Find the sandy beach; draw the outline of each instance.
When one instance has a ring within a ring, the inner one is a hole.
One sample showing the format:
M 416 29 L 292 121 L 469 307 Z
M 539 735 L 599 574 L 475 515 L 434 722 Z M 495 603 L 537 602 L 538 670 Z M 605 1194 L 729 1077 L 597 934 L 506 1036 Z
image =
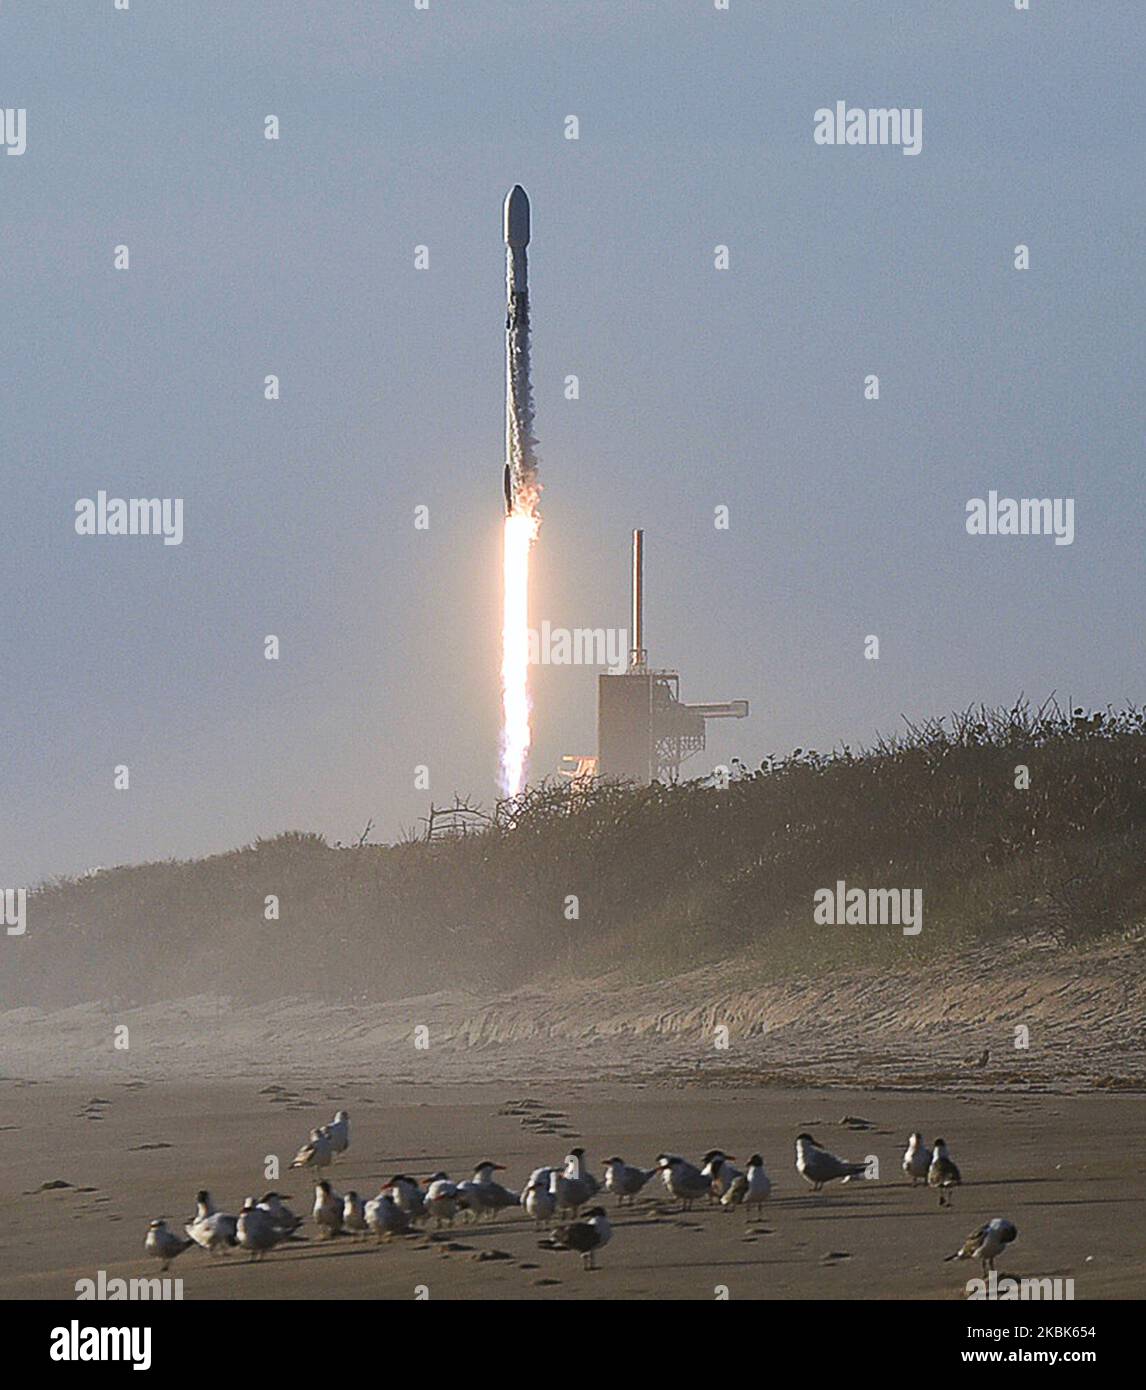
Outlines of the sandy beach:
M 414 1298 L 420 1286 L 433 1298 L 551 1298 L 713 1299 L 723 1285 L 731 1298 L 960 1299 L 974 1267 L 942 1261 L 979 1222 L 1003 1214 L 1018 1224 L 1019 1239 L 999 1264 L 1002 1272 L 1074 1279 L 1076 1298 L 1126 1298 L 1146 1294 L 1146 1259 L 1139 1232 L 1146 1185 L 1138 1158 L 1146 1141 L 1146 1116 L 1139 1096 L 1004 1095 L 618 1082 L 568 1084 L 531 1091 L 498 1083 L 387 1085 L 362 1075 L 339 1085 L 284 1077 L 277 1083 L 64 1082 L 0 1082 L 0 1217 L 3 1229 L 0 1297 L 73 1298 L 80 1278 L 137 1277 L 156 1272 L 141 1250 L 147 1221 L 158 1214 L 183 1222 L 204 1183 L 225 1211 L 271 1186 L 292 1193 L 297 1210 L 309 1210 L 310 1184 L 295 1171 L 272 1183 L 262 1175 L 268 1154 L 286 1163 L 309 1126 L 344 1106 L 352 1113 L 353 1146 L 331 1171 L 336 1188 L 371 1194 L 396 1171 L 425 1174 L 442 1167 L 459 1178 L 486 1156 L 507 1164 L 507 1184 L 521 1186 L 532 1167 L 557 1160 L 575 1143 L 585 1146 L 592 1170 L 614 1152 L 646 1165 L 665 1147 L 695 1158 L 716 1144 L 743 1158 L 761 1151 L 776 1187 L 761 1220 L 705 1206 L 680 1214 L 657 1191 L 617 1217 L 614 1237 L 591 1274 L 573 1256 L 543 1251 L 525 1214 L 377 1244 L 317 1240 L 309 1220 L 299 1240 L 252 1266 L 240 1250 L 214 1259 L 195 1248 L 176 1260 L 184 1298 Z M 908 1186 L 898 1169 L 905 1134 L 914 1128 L 947 1136 L 966 1180 L 950 1211 L 939 1209 L 934 1194 Z M 851 1158 L 879 1157 L 881 1177 L 812 1194 L 793 1170 L 792 1137 L 808 1128 L 831 1150 Z

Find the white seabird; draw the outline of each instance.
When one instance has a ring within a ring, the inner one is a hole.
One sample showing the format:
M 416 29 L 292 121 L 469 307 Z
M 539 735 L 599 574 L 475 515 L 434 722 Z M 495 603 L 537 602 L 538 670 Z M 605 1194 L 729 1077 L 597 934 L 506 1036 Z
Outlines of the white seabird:
M 808 1133 L 801 1133 L 796 1140 L 796 1168 L 800 1175 L 812 1186 L 814 1191 L 819 1192 L 827 1182 L 836 1179 L 847 1181 L 854 1177 L 862 1176 L 866 1171 L 866 1165 L 841 1159 L 821 1148 L 816 1140 Z
M 185 1227 L 186 1234 L 197 1244 L 213 1255 L 221 1251 L 225 1253 L 237 1243 L 237 1217 L 216 1211 L 207 1190 L 199 1190 L 196 1199 L 196 1216 Z
M 555 1169 L 542 1168 L 534 1171 L 521 1194 L 521 1204 L 529 1217 L 534 1220 L 536 1229 L 540 1229 L 545 1222 L 551 1220 L 557 1209 L 557 1199 L 552 1189 L 552 1180 L 556 1175 Z
M 473 1178 L 457 1185 L 457 1197 L 459 1204 L 472 1213 L 476 1220 L 483 1213 L 487 1213 L 492 1217 L 502 1208 L 520 1205 L 519 1197 L 494 1180 L 492 1174 L 496 1171 L 506 1171 L 502 1165 L 487 1160 L 477 1164 Z
M 295 1214 L 285 1203 L 284 1195 L 271 1191 L 264 1194 L 256 1205 L 269 1214 L 275 1228 L 283 1239 L 290 1237 L 303 1223 L 303 1218 Z
M 579 1147 L 572 1150 L 566 1155 L 563 1168 L 551 1170 L 549 1188 L 559 1211 L 571 1213 L 575 1219 L 580 1208 L 601 1190 L 599 1181 L 584 1168 L 584 1149 Z
M 397 1174 L 391 1178 L 387 1186 L 397 1204 L 406 1214 L 411 1222 L 417 1222 L 425 1218 L 425 1196 L 416 1180 L 405 1174 Z
M 426 1186 L 425 1203 L 428 1214 L 433 1218 L 438 1229 L 444 1220 L 452 1226 L 455 1215 L 458 1209 L 458 1188 L 443 1170 L 424 1180 Z
M 313 1218 L 321 1233 L 328 1239 L 336 1235 L 342 1230 L 343 1208 L 343 1198 L 333 1190 L 329 1180 L 323 1179 L 316 1184 Z
M 365 1203 L 354 1190 L 349 1190 L 343 1198 L 342 1229 L 357 1238 L 366 1234 L 368 1230 L 365 1217 Z
M 656 1168 L 648 1170 L 629 1165 L 618 1155 L 605 1160 L 604 1173 L 604 1182 L 605 1190 L 615 1195 L 620 1206 L 627 1198 L 630 1203 L 656 1173 Z
M 151 1220 L 145 1242 L 145 1249 L 147 1254 L 161 1260 L 160 1271 L 166 1271 L 171 1261 L 196 1242 L 189 1236 L 181 1238 L 168 1228 L 165 1219 Z
M 252 1197 L 248 1197 L 237 1219 L 236 1234 L 237 1243 L 251 1254 L 252 1262 L 261 1258 L 283 1238 L 270 1213 L 264 1208 L 257 1205 Z
M 379 1242 L 406 1231 L 409 1225 L 409 1219 L 395 1201 L 388 1189 L 366 1203 L 365 1210 L 365 1218 L 369 1229 L 375 1233 Z
M 745 1210 L 746 1220 L 751 1216 L 751 1207 L 761 1205 L 770 1197 L 772 1186 L 770 1179 L 764 1168 L 763 1160 L 761 1154 L 753 1154 L 749 1160 L 746 1174 L 739 1174 L 731 1182 L 721 1198 L 721 1206 L 729 1210 L 741 1204 Z
M 585 1218 L 567 1225 L 557 1226 L 546 1241 L 538 1242 L 541 1248 L 556 1250 L 573 1250 L 582 1255 L 583 1267 L 587 1270 L 594 1269 L 594 1254 L 611 1240 L 612 1230 L 604 1207 L 597 1206 L 588 1210 Z
M 920 1181 L 926 1181 L 932 1160 L 932 1150 L 926 1146 L 923 1136 L 916 1131 L 909 1136 L 908 1146 L 902 1159 L 902 1170 L 914 1186 Z
M 953 1188 L 961 1184 L 960 1170 L 950 1158 L 945 1140 L 941 1138 L 936 1138 L 931 1162 L 927 1176 L 928 1185 L 939 1192 L 939 1206 L 950 1206 Z
M 315 1167 L 321 1170 L 330 1164 L 332 1157 L 332 1150 L 330 1138 L 323 1128 L 316 1128 L 311 1130 L 308 1142 L 301 1146 L 290 1165 L 291 1168 Z
M 968 1236 L 959 1251 L 945 1257 L 945 1261 L 960 1259 L 980 1259 L 984 1278 L 995 1266 L 995 1260 L 1008 1244 L 1017 1238 L 1017 1229 L 1011 1221 L 1003 1218 L 995 1218 Z
M 683 1210 L 690 1210 L 693 1201 L 711 1193 L 711 1182 L 696 1167 L 677 1155 L 660 1154 L 657 1160 L 657 1165 L 661 1172 L 664 1183 L 670 1195 L 681 1200 Z
M 708 1179 L 710 1184 L 710 1196 L 716 1200 L 722 1199 L 732 1182 L 742 1175 L 740 1170 L 735 1168 L 730 1160 L 735 1157 L 718 1150 L 710 1150 L 704 1157 L 701 1174 Z
M 349 1113 L 345 1110 L 340 1109 L 336 1113 L 334 1121 L 325 1127 L 325 1132 L 330 1144 L 332 1157 L 344 1153 L 348 1148 L 350 1140 Z

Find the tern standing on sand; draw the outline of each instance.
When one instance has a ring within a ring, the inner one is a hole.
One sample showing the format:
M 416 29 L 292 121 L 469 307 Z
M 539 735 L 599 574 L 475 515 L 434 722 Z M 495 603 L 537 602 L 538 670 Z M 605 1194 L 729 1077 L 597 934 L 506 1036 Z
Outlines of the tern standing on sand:
M 368 1229 L 365 1218 L 365 1204 L 356 1192 L 352 1190 L 346 1193 L 343 1200 L 342 1229 L 356 1238 L 365 1235 Z
M 201 1190 L 197 1193 L 195 1218 L 185 1228 L 187 1235 L 197 1244 L 213 1255 L 221 1251 L 225 1252 L 237 1244 L 237 1217 L 216 1211 L 207 1190 Z
M 748 1161 L 747 1173 L 738 1175 L 734 1178 L 721 1198 L 721 1206 L 729 1210 L 741 1204 L 745 1210 L 746 1219 L 750 1217 L 752 1207 L 762 1205 L 770 1197 L 772 1185 L 764 1166 L 762 1156 L 754 1153 Z
M 534 1220 L 536 1229 L 540 1229 L 542 1225 L 552 1219 L 557 1209 L 557 1199 L 552 1189 L 552 1179 L 557 1176 L 555 1170 L 544 1168 L 534 1172 L 522 1193 L 521 1203 L 528 1216 Z
M 236 1235 L 237 1243 L 251 1254 L 252 1262 L 261 1258 L 283 1238 L 268 1210 L 257 1205 L 252 1197 L 248 1197 L 237 1219 Z
M 689 1210 L 696 1199 L 711 1194 L 710 1179 L 704 1176 L 698 1168 L 676 1155 L 659 1154 L 657 1160 L 657 1165 L 661 1172 L 664 1184 L 671 1196 L 682 1201 L 682 1210 Z
M 605 1178 L 604 1185 L 606 1191 L 616 1195 L 619 1206 L 627 1200 L 631 1202 L 658 1170 L 654 1169 L 646 1170 L 626 1164 L 622 1158 L 615 1156 L 606 1160 L 604 1170 Z
M 519 1205 L 520 1199 L 518 1195 L 509 1191 L 493 1179 L 493 1172 L 505 1170 L 503 1165 L 486 1160 L 481 1162 L 476 1168 L 472 1179 L 458 1185 L 457 1192 L 459 1203 L 475 1214 L 475 1219 L 485 1212 L 492 1217 L 502 1208 Z
M 405 1232 L 409 1225 L 409 1220 L 387 1189 L 365 1204 L 365 1218 L 369 1229 L 375 1233 L 379 1242 Z
M 264 1194 L 257 1204 L 259 1208 L 267 1212 L 274 1226 L 282 1238 L 286 1238 L 293 1234 L 303 1223 L 303 1218 L 293 1213 L 285 1204 L 284 1195 L 271 1191 Z
M 821 1148 L 818 1143 L 810 1134 L 802 1133 L 796 1137 L 796 1167 L 798 1172 L 813 1188 L 815 1192 L 821 1191 L 825 1183 L 837 1179 L 849 1182 L 851 1178 L 862 1176 L 866 1171 L 866 1165 L 841 1159 Z
M 705 1156 L 702 1175 L 710 1180 L 710 1195 L 716 1200 L 721 1200 L 735 1179 L 742 1176 L 741 1171 L 735 1168 L 730 1160 L 735 1157 L 718 1150 L 710 1150 Z
M 181 1237 L 170 1231 L 164 1218 L 150 1221 L 148 1233 L 145 1239 L 146 1253 L 161 1260 L 160 1272 L 166 1271 L 171 1261 L 196 1242 L 189 1236 Z
M 438 1229 L 444 1220 L 452 1226 L 458 1207 L 458 1186 L 452 1182 L 444 1171 L 440 1171 L 425 1180 L 426 1186 L 425 1203 L 428 1214 L 433 1218 Z
M 342 1228 L 344 1204 L 343 1198 L 333 1191 L 330 1181 L 323 1178 L 315 1187 L 315 1202 L 313 1212 L 313 1218 L 316 1225 L 325 1237 L 329 1238 L 338 1234 Z

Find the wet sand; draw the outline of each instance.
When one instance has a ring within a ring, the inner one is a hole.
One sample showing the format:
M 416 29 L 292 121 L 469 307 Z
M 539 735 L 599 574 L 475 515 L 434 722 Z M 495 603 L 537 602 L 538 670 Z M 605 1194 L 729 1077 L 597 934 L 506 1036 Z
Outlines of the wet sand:
M 158 1269 L 141 1251 L 149 1218 L 165 1214 L 180 1229 L 199 1186 L 208 1186 L 221 1209 L 235 1212 L 245 1196 L 278 1187 L 309 1215 L 312 1186 L 295 1171 L 273 1181 L 263 1175 L 267 1155 L 277 1154 L 284 1168 L 309 1129 L 345 1106 L 352 1115 L 352 1148 L 330 1170 L 335 1186 L 371 1195 L 398 1170 L 421 1176 L 442 1167 L 459 1180 L 483 1157 L 507 1164 L 506 1184 L 519 1190 L 530 1170 L 581 1144 L 599 1177 L 602 1158 L 615 1152 L 646 1166 L 664 1149 L 696 1159 L 709 1147 L 722 1146 L 742 1159 L 759 1149 L 774 1181 L 773 1198 L 758 1221 L 699 1205 L 690 1213 L 676 1213 L 652 1183 L 635 1209 L 617 1214 L 614 1238 L 589 1274 L 574 1255 L 545 1252 L 524 1213 L 378 1245 L 347 1240 L 293 1242 L 254 1266 L 240 1250 L 215 1259 L 194 1248 L 174 1262 L 186 1298 L 397 1298 L 504 1298 L 714 1299 L 723 1285 L 731 1298 L 960 1299 L 977 1266 L 942 1261 L 982 1221 L 1001 1214 L 1016 1222 L 1020 1236 L 999 1262 L 1000 1274 L 1074 1278 L 1076 1299 L 1146 1297 L 1146 1252 L 1141 1234 L 1145 1192 L 1146 1110 L 1139 1094 L 991 1093 L 981 1089 L 907 1090 L 702 1084 L 691 1080 L 383 1085 L 362 1074 L 338 1084 L 302 1072 L 248 1081 L 0 1080 L 0 1298 L 72 1298 L 79 1278 L 148 1276 Z M 906 1134 L 916 1128 L 946 1137 L 965 1178 L 951 1211 L 939 1210 L 934 1194 L 908 1186 L 898 1168 Z M 879 1156 L 881 1177 L 812 1194 L 795 1173 L 792 1140 L 802 1128 L 848 1159 Z M 871 1123 L 867 1130 L 840 1124 L 845 1115 Z

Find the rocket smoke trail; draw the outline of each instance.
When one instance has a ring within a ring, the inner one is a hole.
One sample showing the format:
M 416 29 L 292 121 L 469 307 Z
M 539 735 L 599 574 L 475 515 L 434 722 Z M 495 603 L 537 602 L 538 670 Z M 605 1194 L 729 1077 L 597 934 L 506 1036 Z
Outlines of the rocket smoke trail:
M 537 480 L 530 361 L 527 247 L 530 237 L 530 206 L 522 187 L 516 185 L 505 199 L 504 234 L 507 250 L 506 388 L 506 456 L 503 482 L 505 509 L 503 563 L 502 697 L 503 719 L 500 777 L 502 794 L 516 796 L 525 784 L 531 736 L 528 679 L 529 657 L 529 622 L 528 591 L 530 550 L 540 528 L 539 499 L 541 487 Z

